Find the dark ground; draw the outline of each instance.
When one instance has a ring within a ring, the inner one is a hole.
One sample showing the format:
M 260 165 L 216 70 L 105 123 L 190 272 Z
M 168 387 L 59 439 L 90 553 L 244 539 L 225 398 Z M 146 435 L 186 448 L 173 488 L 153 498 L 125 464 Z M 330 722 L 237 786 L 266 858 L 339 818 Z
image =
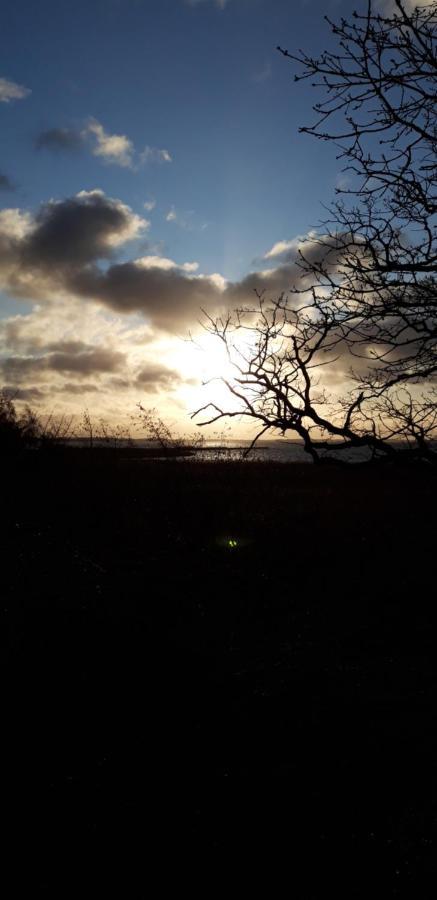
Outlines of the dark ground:
M 4 791 L 11 797 L 6 827 L 23 861 L 16 888 L 24 870 L 33 890 L 25 896 L 105 896 L 107 879 L 120 897 L 148 897 L 152 867 L 159 869 L 161 892 L 170 871 L 193 881 L 201 860 L 208 860 L 213 883 L 232 857 L 255 873 L 270 853 L 289 876 L 287 894 L 303 900 L 345 893 L 347 897 L 435 896 L 436 657 L 435 520 L 437 476 L 431 469 L 338 469 L 291 465 L 134 460 L 110 453 L 78 450 L 63 454 L 34 452 L 3 465 L 1 649 L 3 710 Z M 85 859 L 93 861 L 87 882 L 80 877 Z M 121 864 L 121 845 L 128 849 L 128 863 Z

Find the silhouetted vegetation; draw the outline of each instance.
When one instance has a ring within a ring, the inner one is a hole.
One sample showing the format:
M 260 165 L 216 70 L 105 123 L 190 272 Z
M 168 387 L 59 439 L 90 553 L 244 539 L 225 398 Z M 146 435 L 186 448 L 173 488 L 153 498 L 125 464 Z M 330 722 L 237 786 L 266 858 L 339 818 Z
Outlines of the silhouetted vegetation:
M 377 13 L 369 2 L 366 14 L 353 13 L 351 19 L 329 24 L 337 46 L 315 58 L 304 52 L 280 51 L 301 68 L 295 80 L 312 79 L 324 98 L 315 104 L 316 123 L 300 130 L 335 145 L 345 164 L 344 186 L 338 189 L 342 199 L 332 205 L 328 220 L 296 250 L 297 286 L 273 301 L 260 294 L 254 307 L 217 318 L 207 316 L 206 329 L 224 343 L 236 375 L 224 381 L 231 394 L 229 407 L 210 403 L 197 412 L 207 412 L 200 424 L 210 424 L 229 417 L 245 417 L 259 424 L 259 437 L 271 429 L 299 436 L 315 462 L 323 460 L 333 449 L 346 455 L 351 448 L 368 447 L 374 458 L 391 457 L 402 451 L 406 456 L 436 462 L 437 408 L 434 380 L 437 372 L 436 338 L 437 334 L 437 175 L 436 154 L 437 112 L 436 1 L 412 10 L 401 0 L 395 0 L 393 12 Z
M 270 840 L 293 844 L 294 867 L 311 880 L 310 854 L 324 859 L 323 879 L 337 860 L 334 840 L 340 840 L 343 872 L 354 885 L 377 881 L 388 897 L 405 871 L 422 897 L 433 866 L 430 824 L 426 813 L 436 751 L 433 723 L 436 684 L 434 660 L 435 601 L 431 586 L 434 537 L 431 527 L 437 485 L 432 469 L 394 467 L 383 471 L 360 467 L 328 470 L 298 465 L 137 461 L 121 454 L 85 452 L 70 454 L 29 453 L 11 458 L 2 487 L 1 543 L 4 560 L 2 586 L 3 755 L 14 799 L 35 797 L 39 841 L 50 840 L 50 860 L 80 830 L 106 843 L 116 822 L 122 821 L 126 843 L 133 845 L 146 820 L 165 833 L 164 861 L 170 828 L 182 856 L 193 839 L 198 854 L 234 840 L 254 847 L 260 815 L 268 815 Z M 227 793 L 221 786 L 206 820 L 203 803 L 205 784 L 232 777 L 250 779 L 252 800 L 242 800 L 238 823 L 225 815 Z M 291 819 L 276 819 L 263 791 L 252 786 L 266 777 L 281 777 L 280 792 Z M 135 862 L 123 883 L 142 877 Z M 162 797 L 170 790 L 171 823 Z M 174 794 L 182 787 L 187 792 L 180 808 Z M 44 862 L 42 855 L 35 864 L 35 880 Z
M 157 409 L 139 406 L 129 429 L 117 428 L 86 409 L 81 419 L 39 413 L 0 393 L 0 452 L 3 456 L 0 532 L 2 555 L 0 654 L 2 678 L 2 760 L 4 791 L 20 821 L 18 848 L 33 884 L 29 896 L 104 896 L 107 882 L 119 898 L 145 897 L 153 864 L 165 889 L 167 868 L 174 869 L 181 891 L 204 858 L 215 876 L 228 852 L 256 870 L 267 852 L 285 862 L 296 898 L 322 898 L 345 881 L 349 897 L 409 896 L 424 900 L 434 894 L 437 759 L 434 571 L 437 480 L 433 442 L 437 416 L 432 388 L 424 395 L 416 388 L 435 372 L 434 232 L 413 247 L 403 241 L 397 222 L 425 224 L 433 167 L 414 181 L 410 165 L 419 151 L 424 166 L 430 143 L 414 130 L 422 115 L 436 122 L 423 79 L 429 56 L 411 56 L 418 71 L 409 85 L 420 105 L 406 125 L 399 121 L 407 89 L 405 69 L 393 105 L 388 71 L 348 96 L 344 56 L 355 46 L 357 66 L 386 44 L 395 53 L 415 53 L 434 28 L 435 3 L 411 15 L 395 0 L 401 19 L 372 15 L 333 27 L 342 44 L 341 56 L 303 57 L 306 72 L 325 77 L 351 128 L 348 158 L 372 180 L 358 190 L 359 211 L 336 207 L 346 226 L 321 237 L 322 254 L 300 259 L 311 301 L 300 308 L 283 297 L 222 319 L 208 319 L 207 328 L 224 342 L 238 369 L 235 381 L 225 381 L 238 408 L 224 409 L 209 403 L 208 421 L 245 416 L 260 423 L 260 434 L 273 429 L 298 435 L 315 462 L 333 450 L 367 446 L 374 459 L 395 460 L 395 466 L 319 466 L 222 461 L 220 449 L 213 465 L 190 459 L 203 443 L 176 435 Z M 335 403 L 313 379 L 345 348 L 360 359 L 371 338 L 377 356 L 350 396 Z M 362 131 L 352 117 L 354 106 L 381 101 L 375 121 L 393 154 L 378 163 L 361 150 Z M 121 834 L 129 853 L 119 870 L 110 840 Z M 88 880 L 78 873 L 80 854 L 91 859 L 98 875 Z M 328 256 L 340 249 L 341 268 L 333 275 Z M 374 224 L 376 209 L 384 211 L 386 225 Z M 140 434 L 146 445 L 139 449 L 131 436 Z M 27 847 L 37 848 L 30 865 Z M 64 865 L 66 846 L 74 858 Z
M 41 437 L 41 425 L 37 416 L 31 408 L 27 407 L 20 413 L 18 413 L 12 399 L 3 392 L 0 392 L 0 453 L 8 455 L 16 453 L 25 448 L 34 447 Z

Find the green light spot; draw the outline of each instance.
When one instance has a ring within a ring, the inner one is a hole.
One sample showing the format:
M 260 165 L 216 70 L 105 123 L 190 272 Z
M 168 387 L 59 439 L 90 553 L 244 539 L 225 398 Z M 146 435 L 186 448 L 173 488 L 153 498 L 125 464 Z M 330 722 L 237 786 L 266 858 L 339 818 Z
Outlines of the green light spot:
M 235 549 L 238 545 L 238 543 L 237 541 L 233 539 L 229 539 L 227 543 L 229 548 L 231 549 Z

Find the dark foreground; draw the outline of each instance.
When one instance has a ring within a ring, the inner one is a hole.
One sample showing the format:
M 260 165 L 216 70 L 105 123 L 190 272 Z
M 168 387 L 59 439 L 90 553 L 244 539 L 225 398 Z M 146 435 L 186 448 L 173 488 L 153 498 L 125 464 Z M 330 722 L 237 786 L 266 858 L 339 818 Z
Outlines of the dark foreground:
M 429 469 L 315 469 L 311 466 L 237 463 L 197 464 L 167 460 L 155 462 L 77 451 L 66 456 L 37 454 L 3 465 L 2 604 L 3 792 L 9 794 L 7 832 L 22 856 L 14 885 L 25 875 L 33 889 L 27 896 L 106 896 L 109 883 L 120 897 L 148 897 L 152 878 L 159 872 L 161 897 L 170 873 L 179 879 L 181 893 L 194 888 L 201 860 L 210 867 L 205 897 L 231 858 L 259 877 L 263 859 L 274 854 L 273 874 L 285 866 L 289 878 L 287 893 L 297 898 L 396 896 L 434 897 L 436 797 L 435 519 L 437 478 Z

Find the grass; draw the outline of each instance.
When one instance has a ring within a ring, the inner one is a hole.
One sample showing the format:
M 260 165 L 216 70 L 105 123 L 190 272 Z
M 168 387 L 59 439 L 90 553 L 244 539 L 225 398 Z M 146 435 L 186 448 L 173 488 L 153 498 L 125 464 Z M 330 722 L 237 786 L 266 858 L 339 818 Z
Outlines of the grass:
M 172 785 L 173 807 L 203 850 L 216 846 L 218 824 L 205 825 L 212 807 L 224 809 L 222 796 L 206 809 L 199 786 L 234 777 L 260 785 L 267 778 L 281 778 L 302 818 L 312 809 L 307 833 L 319 853 L 333 854 L 332 834 L 342 835 L 352 862 L 369 848 L 383 868 L 382 884 L 389 894 L 401 877 L 420 887 L 433 867 L 429 834 L 435 810 L 431 788 L 436 747 L 433 719 L 435 700 L 434 512 L 437 482 L 433 472 L 425 468 L 343 469 L 264 463 L 200 463 L 138 460 L 123 454 L 78 451 L 53 454 L 33 453 L 9 463 L 3 486 L 3 668 L 6 687 L 9 761 L 29 796 L 38 795 L 45 809 L 106 834 L 109 819 L 121 817 L 132 840 L 140 827 L 146 801 L 161 816 L 158 784 Z M 175 805 L 175 789 L 191 783 L 191 793 Z M 243 816 L 250 833 L 251 798 Z M 260 802 L 272 803 L 260 786 Z

